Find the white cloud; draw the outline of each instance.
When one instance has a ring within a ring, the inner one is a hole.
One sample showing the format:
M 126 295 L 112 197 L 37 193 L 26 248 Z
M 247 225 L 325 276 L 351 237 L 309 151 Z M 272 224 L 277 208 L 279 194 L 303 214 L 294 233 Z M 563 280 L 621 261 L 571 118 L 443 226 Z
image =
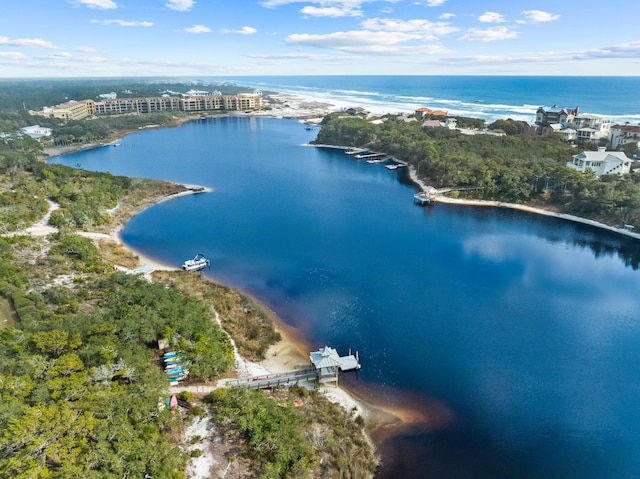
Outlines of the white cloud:
M 247 35 L 255 34 L 258 30 L 254 28 L 249 26 L 244 26 L 239 30 L 230 30 L 226 29 L 222 30 L 222 33 L 229 33 Z
M 24 54 L 19 52 L 0 52 L 0 62 L 5 61 L 3 60 L 14 61 L 18 61 L 22 60 L 26 58 Z
M 507 27 L 494 27 L 487 29 L 470 29 L 468 33 L 461 37 L 460 40 L 465 41 L 473 41 L 488 42 L 516 38 L 519 34 L 519 32 L 511 30 Z
M 552 51 L 532 53 L 517 54 L 510 56 L 493 56 L 489 55 L 469 56 L 442 58 L 440 62 L 446 64 L 462 64 L 466 65 L 483 64 L 504 64 L 533 63 L 548 64 L 590 61 L 605 59 L 640 59 L 640 41 L 593 49 L 561 52 Z
M 439 45 L 398 45 L 401 43 L 421 39 L 421 35 L 413 33 L 372 31 L 363 30 L 359 31 L 337 32 L 323 35 L 303 34 L 291 34 L 284 40 L 289 44 L 300 45 L 321 48 L 332 49 L 352 53 L 363 53 L 393 55 L 430 54 L 447 52 L 447 49 Z
M 207 33 L 212 31 L 209 27 L 202 25 L 194 25 L 192 26 L 184 29 L 185 32 L 192 33 Z
M 171 9 L 177 11 L 190 11 L 193 7 L 196 1 L 192 0 L 168 0 L 165 6 Z
M 114 9 L 119 8 L 117 4 L 111 0 L 69 0 L 70 3 L 75 4 L 82 5 L 90 8 L 103 9 Z
M 526 10 L 521 13 L 527 18 L 527 23 L 541 23 L 558 20 L 560 17 L 560 15 L 554 14 L 539 10 Z M 520 21 L 517 23 L 524 23 L 524 21 Z
M 76 48 L 77 51 L 89 53 L 98 51 L 94 47 L 80 46 Z
M 364 15 L 362 10 L 355 9 L 350 6 L 342 5 L 340 6 L 317 7 L 311 6 L 306 6 L 301 10 L 301 14 L 318 17 L 331 17 L 335 18 L 342 17 L 356 17 Z
M 447 0 L 427 0 L 427 6 L 432 7 L 440 6 L 444 4 Z
M 50 49 L 58 49 L 55 45 L 47 41 L 41 39 L 35 38 L 13 39 L 13 40 L 8 37 L 0 36 L 0 45 L 7 45 L 19 47 L 43 48 Z
M 372 18 L 362 22 L 363 27 L 368 30 L 384 31 L 391 32 L 413 32 L 420 35 L 423 40 L 435 40 L 440 36 L 450 34 L 459 31 L 459 28 L 451 26 L 451 24 L 446 22 L 431 22 L 427 20 L 421 19 L 402 20 L 398 19 L 390 19 Z
M 501 14 L 496 12 L 485 12 L 484 14 L 478 17 L 478 21 L 485 23 L 502 23 L 506 21 L 505 17 Z
M 246 56 L 253 58 L 269 60 L 306 60 L 328 62 L 339 62 L 354 61 L 360 59 L 360 57 L 350 56 L 335 56 L 324 54 L 300 53 L 285 53 L 281 54 L 251 54 Z
M 126 21 L 117 19 L 99 20 L 91 20 L 91 23 L 109 25 L 115 24 L 124 27 L 151 27 L 155 24 L 153 22 L 145 21 Z
M 384 1 L 388 3 L 397 3 L 402 0 L 263 0 L 260 5 L 267 8 L 275 8 L 279 6 L 299 3 L 316 4 L 323 8 L 333 7 L 357 9 L 364 3 L 371 3 L 380 1 Z M 443 2 L 447 0 L 429 0 L 432 1 L 439 1 Z
M 457 16 L 453 13 L 444 13 L 440 15 L 439 18 L 444 20 L 447 19 L 456 17 Z

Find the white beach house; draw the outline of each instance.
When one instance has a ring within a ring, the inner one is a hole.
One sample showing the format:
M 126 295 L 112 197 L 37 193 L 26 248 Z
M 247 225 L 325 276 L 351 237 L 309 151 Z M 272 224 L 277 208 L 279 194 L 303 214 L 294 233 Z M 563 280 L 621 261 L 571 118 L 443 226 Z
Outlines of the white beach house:
M 21 131 L 32 138 L 37 139 L 43 137 L 52 135 L 52 128 L 42 127 L 38 125 L 32 125 L 34 126 L 29 126 L 21 128 Z
M 626 174 L 630 172 L 632 160 L 626 156 L 625 152 L 613 151 L 606 151 L 604 147 L 599 147 L 597 151 L 586 151 L 572 156 L 573 160 L 565 165 L 583 172 L 591 169 L 598 177 L 606 174 Z

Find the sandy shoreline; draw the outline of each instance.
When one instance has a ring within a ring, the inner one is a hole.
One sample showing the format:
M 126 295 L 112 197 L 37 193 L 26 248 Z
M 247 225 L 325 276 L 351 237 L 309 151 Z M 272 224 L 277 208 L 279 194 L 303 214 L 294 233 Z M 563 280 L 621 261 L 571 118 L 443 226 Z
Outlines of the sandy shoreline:
M 436 202 L 472 206 L 486 206 L 513 209 L 530 213 L 562 219 L 595 227 L 640 240 L 640 233 L 635 233 L 626 229 L 609 225 L 593 220 L 576 216 L 521 204 L 498 201 L 464 199 L 460 199 L 448 197 L 438 193 L 435 198 Z M 429 186 L 417 177 L 417 172 L 413 166 L 408 165 L 410 178 L 420 189 L 421 191 L 426 192 Z

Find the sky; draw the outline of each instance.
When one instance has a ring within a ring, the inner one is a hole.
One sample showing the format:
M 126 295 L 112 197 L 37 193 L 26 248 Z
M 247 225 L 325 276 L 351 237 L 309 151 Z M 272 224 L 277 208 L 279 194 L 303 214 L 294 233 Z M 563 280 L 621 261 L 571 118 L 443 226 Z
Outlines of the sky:
M 640 34 L 633 2 L 617 0 L 347 0 L 2 0 L 0 11 L 0 78 L 25 77 L 51 78 L 68 77 L 175 76 L 314 75 L 611 75 L 640 76 Z

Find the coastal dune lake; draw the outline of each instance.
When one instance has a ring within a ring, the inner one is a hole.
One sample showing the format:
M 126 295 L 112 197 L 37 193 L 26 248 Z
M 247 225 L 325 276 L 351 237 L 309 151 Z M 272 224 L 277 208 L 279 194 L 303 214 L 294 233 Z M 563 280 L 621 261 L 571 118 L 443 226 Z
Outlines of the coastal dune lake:
M 316 136 L 293 120 L 229 117 L 190 122 L 176 128 L 141 132 L 125 137 L 118 148 L 109 147 L 58 157 L 50 161 L 121 175 L 156 178 L 211 187 L 213 192 L 183 197 L 154 206 L 131 220 L 122 232 L 123 241 L 141 253 L 177 267 L 200 252 L 212 260 L 211 270 L 204 273 L 213 279 L 253 294 L 301 334 L 314 347 L 329 345 L 344 354 L 351 348 L 358 351 L 363 367 L 359 375 L 344 376 L 341 382 L 376 403 L 411 410 L 428 422 L 418 422 L 379 444 L 383 462 L 379 478 L 433 478 L 626 479 L 640 476 L 640 242 L 580 224 L 504 209 L 438 204 L 427 209 L 412 203 L 416 187 L 407 180 L 406 169 L 388 170 L 383 165 L 358 161 L 337 150 L 304 146 Z

